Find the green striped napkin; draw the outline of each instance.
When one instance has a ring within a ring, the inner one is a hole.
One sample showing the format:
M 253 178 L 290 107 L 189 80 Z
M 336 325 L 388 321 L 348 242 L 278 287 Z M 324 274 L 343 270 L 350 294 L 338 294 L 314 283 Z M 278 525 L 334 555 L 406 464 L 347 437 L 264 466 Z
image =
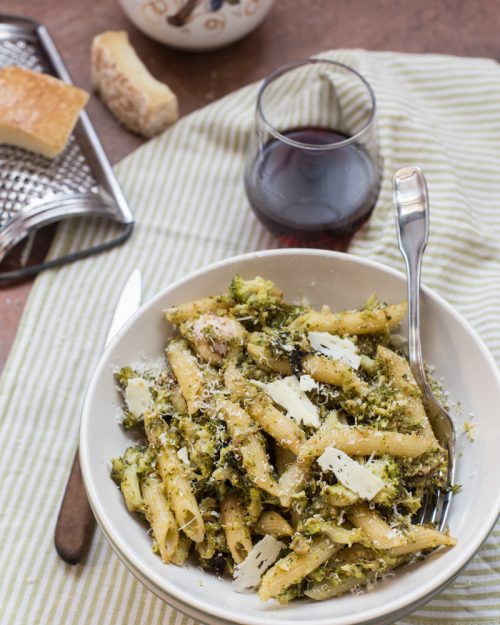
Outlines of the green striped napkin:
M 133 267 L 143 270 L 146 299 L 177 278 L 212 261 L 243 252 L 277 246 L 249 211 L 242 184 L 244 154 L 251 129 L 258 85 L 251 85 L 192 115 L 124 160 L 116 169 L 138 222 L 133 238 L 124 247 L 39 276 L 36 282 L 0 385 L 0 471 L 4 501 L 0 515 L 0 623 L 127 625 L 175 625 L 189 621 L 148 592 L 121 564 L 97 530 L 85 564 L 73 568 L 60 562 L 53 547 L 54 524 L 77 440 L 78 416 L 85 386 L 101 352 L 117 296 Z M 355 236 L 351 251 L 402 269 L 392 216 L 391 181 L 393 171 L 406 164 L 419 164 L 427 174 L 432 208 L 431 235 L 423 277 L 470 321 L 500 360 L 499 308 L 500 304 L 500 68 L 491 60 L 350 51 L 337 51 L 323 55 L 355 67 L 372 83 L 378 99 L 380 144 L 384 160 L 384 177 L 380 197 L 370 222 Z M 402 624 L 451 623 L 497 625 L 500 621 L 500 530 L 499 526 L 461 576 L 444 592 Z M 83 242 L 92 243 L 97 228 L 67 224 L 60 229 L 55 245 L 58 251 Z

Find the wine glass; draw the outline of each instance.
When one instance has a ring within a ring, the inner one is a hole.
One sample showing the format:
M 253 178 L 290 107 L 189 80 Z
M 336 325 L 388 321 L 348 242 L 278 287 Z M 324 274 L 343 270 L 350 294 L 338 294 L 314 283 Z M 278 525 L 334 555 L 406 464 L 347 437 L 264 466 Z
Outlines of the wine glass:
M 309 58 L 282 66 L 265 80 L 258 94 L 254 127 L 245 167 L 245 188 L 251 207 L 261 222 L 286 245 L 338 249 L 370 216 L 379 193 L 381 169 L 374 122 L 376 106 L 375 95 L 370 85 L 359 72 L 341 63 L 323 59 Z

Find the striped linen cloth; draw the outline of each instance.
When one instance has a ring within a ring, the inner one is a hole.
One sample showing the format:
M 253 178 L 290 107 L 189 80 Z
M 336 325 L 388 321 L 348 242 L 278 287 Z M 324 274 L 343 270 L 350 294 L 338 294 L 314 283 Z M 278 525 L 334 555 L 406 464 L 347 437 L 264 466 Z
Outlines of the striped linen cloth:
M 258 85 L 250 85 L 186 118 L 124 160 L 116 169 L 138 223 L 132 239 L 119 249 L 38 276 L 0 385 L 0 473 L 4 502 L 0 516 L 0 621 L 1 625 L 54 624 L 118 624 L 179 625 L 190 621 L 148 592 L 117 559 L 100 532 L 96 531 L 85 563 L 74 568 L 61 562 L 53 547 L 54 525 L 78 435 L 78 416 L 85 386 L 102 350 L 117 297 L 132 269 L 140 266 L 144 276 L 145 300 L 184 274 L 223 257 L 276 246 L 276 241 L 261 227 L 248 208 L 242 182 L 244 155 L 251 129 Z M 431 238 L 425 260 L 424 280 L 462 313 L 478 331 L 496 358 L 500 360 L 500 68 L 492 60 L 335 50 L 324 56 L 356 67 L 374 85 L 379 107 L 378 125 L 385 173 L 378 203 L 370 222 L 356 235 L 350 251 L 402 269 L 392 214 L 391 181 L 393 171 L 406 164 L 419 164 L 427 174 L 432 206 Z M 500 621 L 500 524 L 455 584 L 400 625 L 452 624 L 497 625 Z M 92 240 L 97 236 L 94 225 L 61 227 L 54 245 L 58 250 Z

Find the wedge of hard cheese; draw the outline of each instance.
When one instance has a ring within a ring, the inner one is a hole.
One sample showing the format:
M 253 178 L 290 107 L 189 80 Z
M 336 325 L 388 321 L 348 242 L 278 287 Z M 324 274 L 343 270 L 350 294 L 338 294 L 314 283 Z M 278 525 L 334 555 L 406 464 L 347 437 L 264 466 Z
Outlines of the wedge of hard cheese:
M 52 159 L 62 152 L 75 125 L 81 110 L 88 101 L 88 93 L 49 75 L 13 66 L 5 66 L 0 71 L 0 143 L 14 145 L 40 154 Z
M 92 85 L 112 112 L 125 127 L 146 137 L 153 137 L 178 119 L 178 107 L 177 98 L 167 85 L 158 81 L 151 75 L 130 44 L 126 31 L 109 31 L 95 37 L 92 44 L 91 61 Z

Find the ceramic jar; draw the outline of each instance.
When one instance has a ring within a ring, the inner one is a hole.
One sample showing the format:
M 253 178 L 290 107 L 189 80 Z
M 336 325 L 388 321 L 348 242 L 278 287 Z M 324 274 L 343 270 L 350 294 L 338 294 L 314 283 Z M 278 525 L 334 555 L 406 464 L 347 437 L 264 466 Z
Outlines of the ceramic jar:
M 259 25 L 269 12 L 274 0 L 120 0 L 120 4 L 130 20 L 148 36 L 173 47 L 192 50 L 210 50 L 227 45 L 245 36 Z

